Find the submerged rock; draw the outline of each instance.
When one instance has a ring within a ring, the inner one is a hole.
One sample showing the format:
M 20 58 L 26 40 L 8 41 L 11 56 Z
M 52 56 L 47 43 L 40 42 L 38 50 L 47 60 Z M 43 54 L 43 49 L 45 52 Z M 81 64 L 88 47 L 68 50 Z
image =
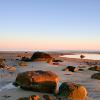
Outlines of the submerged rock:
M 91 78 L 100 80 L 100 73 L 96 73 L 92 75 Z
M 85 87 L 81 85 L 73 83 L 64 82 L 64 84 L 63 82 L 59 88 L 59 98 L 60 96 L 61 100 L 65 99 L 68 100 L 66 99 L 80 100 L 84 100 L 85 99 L 87 95 L 87 91 Z
M 54 93 L 57 92 L 56 90 L 59 79 L 59 77 L 54 73 L 50 71 L 45 71 L 40 70 L 36 71 L 29 71 L 18 74 L 18 75 L 15 82 L 14 81 L 14 85 L 19 86 L 24 89 L 26 90 L 30 90 L 40 92 Z

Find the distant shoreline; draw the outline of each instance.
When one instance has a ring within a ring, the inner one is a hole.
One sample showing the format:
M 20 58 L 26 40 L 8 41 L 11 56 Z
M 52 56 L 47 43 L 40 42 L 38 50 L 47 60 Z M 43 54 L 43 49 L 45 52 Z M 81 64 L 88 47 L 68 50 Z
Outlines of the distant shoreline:
M 11 53 L 22 52 L 34 52 L 38 51 L 45 52 L 50 52 L 53 53 L 51 52 L 55 53 L 53 52 L 58 53 L 62 53 L 60 52 L 65 53 L 100 53 L 100 50 L 0 50 L 0 53 L 4 53 L 7 52 L 5 53 L 13 52 Z

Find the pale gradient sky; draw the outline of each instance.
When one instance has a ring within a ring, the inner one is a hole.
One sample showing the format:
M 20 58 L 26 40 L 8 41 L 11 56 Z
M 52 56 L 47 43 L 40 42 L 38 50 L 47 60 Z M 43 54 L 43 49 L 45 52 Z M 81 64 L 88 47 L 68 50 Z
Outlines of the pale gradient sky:
M 56 49 L 63 50 L 61 49 L 73 50 L 77 49 L 84 50 L 100 50 L 100 0 L 0 0 L 0 50 L 38 50 L 42 49 L 43 50 L 58 50 Z

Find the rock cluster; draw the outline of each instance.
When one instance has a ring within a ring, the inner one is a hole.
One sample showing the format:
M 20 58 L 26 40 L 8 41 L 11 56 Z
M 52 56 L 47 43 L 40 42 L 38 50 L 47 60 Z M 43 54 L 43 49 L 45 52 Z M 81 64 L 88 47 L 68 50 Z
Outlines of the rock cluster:
M 84 100 L 86 97 L 87 96 L 87 92 L 86 88 L 82 85 L 77 84 L 73 83 L 64 82 L 60 85 L 59 90 L 58 92 L 57 89 L 57 85 L 59 81 L 59 77 L 54 73 L 50 71 L 46 71 L 38 70 L 36 71 L 29 71 L 18 74 L 18 75 L 15 82 L 14 81 L 14 85 L 16 85 L 17 87 L 17 85 L 26 90 L 31 90 L 35 92 L 39 92 L 52 93 L 56 95 L 56 100 L 65 100 L 69 99 L 78 100 Z M 28 97 L 24 97 L 17 100 L 41 100 L 43 99 L 39 98 L 39 96 L 32 96 Z M 42 100 L 53 100 L 51 96 L 45 95 L 43 97 L 44 99 Z

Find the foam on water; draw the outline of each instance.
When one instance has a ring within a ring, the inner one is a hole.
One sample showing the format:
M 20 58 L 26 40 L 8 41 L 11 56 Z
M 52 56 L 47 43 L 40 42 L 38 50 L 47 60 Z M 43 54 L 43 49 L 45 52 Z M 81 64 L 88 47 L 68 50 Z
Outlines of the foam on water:
M 1 88 L 0 89 L 0 93 L 2 90 L 6 90 L 16 88 L 12 83 L 10 83 L 6 85 Z

